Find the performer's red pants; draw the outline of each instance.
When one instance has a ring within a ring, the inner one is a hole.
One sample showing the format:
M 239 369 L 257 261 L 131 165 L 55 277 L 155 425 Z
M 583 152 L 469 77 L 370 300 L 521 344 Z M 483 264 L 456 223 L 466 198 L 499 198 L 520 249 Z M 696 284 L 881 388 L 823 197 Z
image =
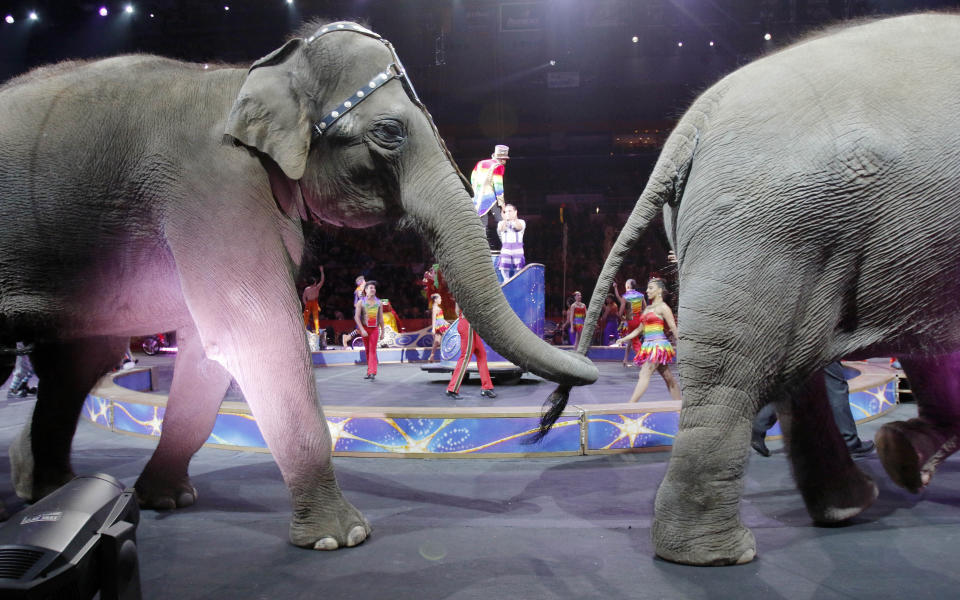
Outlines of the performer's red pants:
M 316 333 L 319 333 L 319 318 L 320 308 L 317 300 L 309 300 L 306 304 L 303 314 L 305 328 Z M 311 330 L 311 321 L 313 324 L 313 329 Z
M 628 322 L 628 327 L 627 332 L 629 333 L 641 326 L 642 322 L 640 315 L 634 315 Z M 640 352 L 643 340 L 643 335 L 639 335 L 631 340 L 631 344 L 634 351 L 634 356 Z
M 465 317 L 461 316 L 458 322 L 457 330 L 460 336 L 461 344 L 461 353 L 446 391 L 458 393 L 466 373 L 471 357 L 476 354 L 476 362 L 481 377 L 482 389 L 491 391 L 494 387 L 489 373 L 484 345 L 479 335 L 474 331 Z
M 377 358 L 377 348 L 379 337 L 379 328 L 376 326 L 366 328 L 368 335 L 363 338 L 367 361 L 367 374 L 377 374 L 378 359 Z

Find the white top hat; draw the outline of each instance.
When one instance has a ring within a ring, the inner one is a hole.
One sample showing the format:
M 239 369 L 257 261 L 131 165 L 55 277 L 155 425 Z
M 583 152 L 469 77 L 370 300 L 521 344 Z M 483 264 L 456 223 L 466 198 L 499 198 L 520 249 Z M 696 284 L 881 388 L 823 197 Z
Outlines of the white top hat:
M 492 158 L 499 159 L 508 159 L 509 146 L 503 145 L 496 145 Z

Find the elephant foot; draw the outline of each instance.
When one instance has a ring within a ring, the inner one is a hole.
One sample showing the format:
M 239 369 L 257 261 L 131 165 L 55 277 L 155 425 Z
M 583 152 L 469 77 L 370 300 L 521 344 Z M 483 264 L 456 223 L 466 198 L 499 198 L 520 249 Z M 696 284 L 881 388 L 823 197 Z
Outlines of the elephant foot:
M 960 448 L 960 439 L 956 434 L 946 433 L 919 418 L 889 423 L 882 426 L 875 437 L 878 455 L 884 468 L 894 483 L 916 494 L 930 482 L 936 470 L 941 463 Z
M 149 475 L 145 471 L 138 479 L 134 487 L 138 503 L 141 508 L 153 510 L 171 510 L 191 506 L 196 502 L 198 494 L 196 489 L 192 485 L 188 477 L 170 479 Z
M 336 550 L 343 547 L 352 547 L 364 542 L 373 530 L 363 514 L 340 495 L 337 501 L 324 508 L 303 508 L 294 510 L 294 518 L 290 528 L 290 540 L 296 546 L 320 550 Z
M 36 502 L 74 478 L 75 474 L 70 469 L 48 469 L 38 470 L 34 458 L 31 445 L 30 426 L 28 423 L 9 448 L 9 457 L 14 490 L 18 497 L 28 502 Z
M 756 558 L 756 541 L 751 531 L 740 523 L 728 528 L 717 530 L 711 526 L 695 524 L 691 526 L 681 526 L 665 523 L 661 518 L 655 518 L 652 529 L 653 544 L 656 555 L 665 560 L 675 563 L 698 566 L 724 566 L 749 563 Z
M 808 491 L 803 493 L 808 512 L 815 523 L 822 524 L 833 524 L 845 521 L 859 514 L 872 505 L 878 496 L 878 489 L 871 477 L 854 467 L 849 476 L 839 477 L 824 489 Z

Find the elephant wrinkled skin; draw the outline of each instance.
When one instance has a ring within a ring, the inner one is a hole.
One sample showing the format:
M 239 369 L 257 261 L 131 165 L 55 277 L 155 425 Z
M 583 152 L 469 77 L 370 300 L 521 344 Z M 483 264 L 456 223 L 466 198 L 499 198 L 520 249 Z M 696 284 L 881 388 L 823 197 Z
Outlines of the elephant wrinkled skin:
M 738 517 L 753 418 L 763 404 L 777 402 L 795 478 L 813 520 L 826 523 L 848 519 L 868 507 L 876 497 L 876 486 L 851 460 L 831 418 L 820 368 L 841 357 L 900 356 L 919 405 L 919 419 L 884 426 L 876 437 L 881 460 L 895 482 L 914 491 L 928 483 L 937 465 L 957 449 L 960 430 L 960 305 L 960 260 L 960 46 L 960 15 L 933 14 L 887 19 L 821 35 L 740 68 L 698 97 L 668 139 L 648 183 L 611 252 L 594 290 L 579 351 L 585 352 L 604 297 L 621 263 L 651 220 L 662 210 L 668 236 L 679 258 L 678 353 L 684 400 L 668 471 L 658 491 L 652 533 L 656 554 L 674 562 L 704 565 L 748 562 L 756 553 L 754 537 Z
M 584 358 L 549 348 L 520 323 L 500 293 L 483 231 L 472 208 L 468 187 L 408 83 L 384 76 L 375 94 L 365 87 L 395 62 L 393 53 L 378 37 L 347 29 L 316 36 L 318 25 L 309 25 L 282 47 L 248 68 L 209 68 L 141 54 L 88 62 L 68 62 L 32 71 L 0 86 L 0 331 L 0 349 L 13 348 L 18 340 L 29 344 L 41 387 L 32 419 L 11 450 L 16 492 L 35 501 L 71 478 L 70 445 L 84 397 L 100 376 L 118 361 L 129 336 L 176 329 L 179 351 L 159 445 L 135 486 L 142 505 L 168 509 L 191 504 L 197 498 L 186 471 L 190 458 L 208 437 L 231 376 L 238 382 L 292 495 L 291 541 L 296 545 L 329 550 L 362 542 L 371 530 L 365 518 L 341 496 L 331 462 L 331 438 L 318 399 L 293 279 L 303 250 L 302 218 L 361 228 L 388 220 L 409 220 L 430 243 L 460 305 L 487 341 L 517 364 L 550 379 L 575 384 L 595 380 L 597 370 Z M 312 126 L 364 88 L 366 97 L 318 136 Z M 13 367 L 13 354 L 0 354 L 4 379 Z

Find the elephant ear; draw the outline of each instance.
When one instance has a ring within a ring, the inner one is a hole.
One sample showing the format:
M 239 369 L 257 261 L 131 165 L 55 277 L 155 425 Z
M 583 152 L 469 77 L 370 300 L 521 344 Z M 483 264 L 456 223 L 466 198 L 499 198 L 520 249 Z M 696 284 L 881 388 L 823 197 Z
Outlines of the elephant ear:
M 280 167 L 286 176 L 294 180 L 301 179 L 305 170 L 311 137 L 311 123 L 308 117 L 305 95 L 299 86 L 297 72 L 304 40 L 297 38 L 288 41 L 285 45 L 259 60 L 252 65 L 232 107 L 226 126 L 225 133 L 245 145 L 255 148 L 271 157 Z

